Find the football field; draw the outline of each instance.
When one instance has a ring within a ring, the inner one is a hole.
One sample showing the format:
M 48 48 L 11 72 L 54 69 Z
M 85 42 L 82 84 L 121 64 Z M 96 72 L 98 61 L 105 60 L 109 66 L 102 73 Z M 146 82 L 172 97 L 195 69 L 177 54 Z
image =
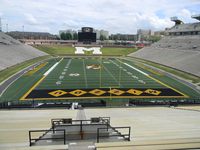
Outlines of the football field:
M 76 57 L 72 58 L 61 58 L 56 61 L 49 66 L 38 80 L 32 86 L 19 100 L 41 100 L 74 99 L 99 98 L 186 98 L 187 95 L 155 78 L 147 71 L 143 69 L 138 67 L 137 65 L 130 61 L 125 60 L 118 57 L 109 58 L 105 57 Z

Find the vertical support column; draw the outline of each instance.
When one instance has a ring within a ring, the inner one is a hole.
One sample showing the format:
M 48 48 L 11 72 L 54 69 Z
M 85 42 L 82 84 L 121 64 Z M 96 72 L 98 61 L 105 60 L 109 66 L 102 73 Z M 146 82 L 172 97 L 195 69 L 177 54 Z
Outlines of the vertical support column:
M 97 143 L 99 143 L 99 127 L 97 130 Z
M 82 124 L 83 120 L 81 120 L 80 123 L 80 133 L 81 139 L 82 141 L 84 137 L 84 133 L 82 128 L 83 122 Z
M 29 146 L 32 146 L 31 137 L 31 131 L 29 131 Z
M 130 141 L 130 137 L 131 127 L 129 127 L 129 136 L 128 141 Z
M 108 119 L 106 119 L 107 125 L 107 130 L 108 132 L 109 123 Z
M 64 145 L 66 145 L 66 132 L 64 128 Z

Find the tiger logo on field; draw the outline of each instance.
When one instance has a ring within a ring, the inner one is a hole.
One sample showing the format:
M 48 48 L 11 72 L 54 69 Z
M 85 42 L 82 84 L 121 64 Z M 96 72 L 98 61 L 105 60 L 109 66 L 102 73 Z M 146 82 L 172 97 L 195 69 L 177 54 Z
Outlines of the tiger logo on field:
M 101 69 L 101 65 L 97 64 L 93 64 L 91 65 L 87 65 L 86 68 L 88 69 L 92 69 L 97 70 Z

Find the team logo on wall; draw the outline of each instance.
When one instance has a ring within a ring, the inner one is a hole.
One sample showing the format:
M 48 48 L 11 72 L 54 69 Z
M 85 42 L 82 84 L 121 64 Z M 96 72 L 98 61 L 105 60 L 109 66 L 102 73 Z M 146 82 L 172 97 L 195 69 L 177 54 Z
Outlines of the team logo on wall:
M 93 64 L 91 65 L 87 65 L 86 68 L 88 69 L 92 69 L 96 70 L 101 69 L 101 66 L 97 64 Z

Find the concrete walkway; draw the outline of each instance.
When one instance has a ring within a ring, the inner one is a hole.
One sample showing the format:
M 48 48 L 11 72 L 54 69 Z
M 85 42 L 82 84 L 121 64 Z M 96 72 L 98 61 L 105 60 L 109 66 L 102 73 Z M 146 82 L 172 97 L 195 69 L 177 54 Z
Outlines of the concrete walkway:
M 77 113 L 76 120 L 86 120 L 86 117 L 84 109 L 79 109 Z
M 68 150 L 95 150 L 95 146 L 93 142 L 82 142 L 80 143 L 70 143 L 68 146 Z

